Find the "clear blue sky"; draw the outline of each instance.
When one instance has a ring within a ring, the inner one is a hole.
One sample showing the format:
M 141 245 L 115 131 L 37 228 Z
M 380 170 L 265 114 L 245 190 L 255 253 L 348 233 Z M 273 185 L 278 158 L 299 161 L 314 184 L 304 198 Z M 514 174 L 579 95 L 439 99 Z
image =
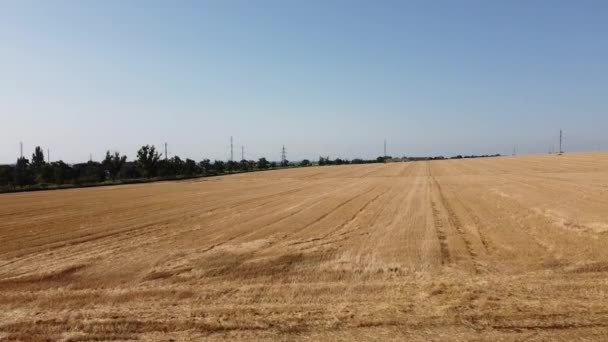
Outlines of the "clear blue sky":
M 290 160 L 328 155 L 333 158 L 374 157 L 380 155 L 385 137 L 390 155 L 434 155 L 510 153 L 515 145 L 520 153 L 546 152 L 557 140 L 559 128 L 565 129 L 567 150 L 608 149 L 608 1 L 264 1 L 41 1 L 0 0 L 0 162 L 15 162 L 21 140 L 29 159 L 35 145 L 51 148 L 51 158 L 71 162 L 101 158 L 107 149 L 118 150 L 133 158 L 139 145 L 169 143 L 170 156 L 226 159 L 229 155 L 229 136 L 234 135 L 237 157 L 245 144 L 247 158 L 279 159 L 281 145 L 286 144 Z

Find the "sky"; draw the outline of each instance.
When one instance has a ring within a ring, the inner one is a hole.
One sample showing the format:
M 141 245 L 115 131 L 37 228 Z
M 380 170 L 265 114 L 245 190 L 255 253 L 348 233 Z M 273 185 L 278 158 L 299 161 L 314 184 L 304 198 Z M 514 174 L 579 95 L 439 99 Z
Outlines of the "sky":
M 285 145 L 288 160 L 317 159 L 320 155 L 335 158 L 373 158 L 383 154 L 383 141 L 387 141 L 387 154 L 394 156 L 481 154 L 544 153 L 557 147 L 560 128 L 564 130 L 564 149 L 568 151 L 608 149 L 608 1 L 523 1 L 378 1 L 296 0 L 218 1 L 53 1 L 0 0 L 0 163 L 15 163 L 21 140 L 28 159 L 37 144 L 51 151 L 51 160 L 74 162 L 102 159 L 106 150 L 119 151 L 132 159 L 141 145 L 168 145 L 169 157 L 227 159 L 230 155 L 230 136 L 234 136 L 235 159 L 240 159 L 243 145 L 246 159 L 280 159 L 281 147 Z

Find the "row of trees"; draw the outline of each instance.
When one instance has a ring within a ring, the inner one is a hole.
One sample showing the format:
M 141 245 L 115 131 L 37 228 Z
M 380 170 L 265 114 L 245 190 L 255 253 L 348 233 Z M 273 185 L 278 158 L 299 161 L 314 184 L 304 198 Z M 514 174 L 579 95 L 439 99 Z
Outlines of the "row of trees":
M 20 157 L 14 165 L 0 165 L 0 189 L 23 188 L 35 185 L 42 187 L 53 185 L 73 184 L 75 185 L 100 183 L 106 181 L 159 178 L 167 179 L 181 177 L 204 176 L 238 172 L 246 172 L 271 169 L 279 166 L 276 162 L 261 158 L 257 160 L 226 161 L 204 159 L 198 162 L 188 158 L 184 160 L 177 156 L 170 158 L 163 158 L 154 146 L 146 145 L 138 149 L 136 161 L 128 161 L 126 156 L 116 152 L 112 153 L 108 151 L 102 162 L 90 161 L 84 163 L 68 164 L 60 160 L 52 163 L 46 162 L 43 151 L 40 147 L 36 147 L 31 159 Z M 283 167 L 294 166 L 308 166 L 313 165 L 307 159 L 296 165 L 285 160 L 279 165 Z
M 52 163 L 46 162 L 43 151 L 40 147 L 36 147 L 32 156 L 31 161 L 24 157 L 19 158 L 15 165 L 0 165 L 0 190 L 21 189 L 33 186 L 44 187 L 51 185 L 72 184 L 76 185 L 101 183 L 107 181 L 126 181 L 136 179 L 144 179 L 157 178 L 167 179 L 185 177 L 216 175 L 237 172 L 247 172 L 271 169 L 279 167 L 306 167 L 314 164 L 307 158 L 296 164 L 285 160 L 280 163 L 261 158 L 256 161 L 252 160 L 228 161 L 204 159 L 198 162 L 188 158 L 184 160 L 177 156 L 170 158 L 162 158 L 162 154 L 157 151 L 155 146 L 145 145 L 138 150 L 136 160 L 128 161 L 126 156 L 116 152 L 112 153 L 108 150 L 102 162 L 90 161 L 84 163 L 68 164 L 60 160 Z M 393 158 L 387 156 L 381 156 L 373 160 L 357 159 L 350 160 L 338 158 L 333 160 L 328 157 L 320 157 L 317 163 L 318 166 L 353 164 L 376 163 L 382 163 Z M 426 158 L 407 158 L 403 160 L 417 160 L 444 159 L 444 157 Z M 457 156 L 453 158 L 489 157 L 485 156 Z
M 499 154 L 494 154 L 492 155 L 464 155 L 466 156 L 459 155 L 451 157 L 449 158 L 452 159 L 459 159 L 478 158 L 482 158 L 495 157 L 502 156 Z
M 328 157 L 320 157 L 318 163 L 319 166 L 330 165 L 334 165 L 357 164 L 380 163 L 386 162 L 386 160 L 389 160 L 393 158 L 389 156 L 380 156 L 375 159 L 368 160 L 362 159 L 357 158 L 352 160 L 337 158 L 332 160 Z

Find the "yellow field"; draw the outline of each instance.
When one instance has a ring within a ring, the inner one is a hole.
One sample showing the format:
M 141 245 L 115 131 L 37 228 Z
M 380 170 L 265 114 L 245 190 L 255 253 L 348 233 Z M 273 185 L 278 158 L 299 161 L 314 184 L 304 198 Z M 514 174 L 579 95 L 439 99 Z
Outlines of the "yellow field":
M 129 340 L 152 341 L 216 339 L 345 340 L 539 340 L 608 340 L 608 153 L 571 153 L 560 156 L 547 155 L 349 166 L 319 167 L 263 172 L 176 182 L 0 195 L 0 339 L 85 341 L 90 340 Z

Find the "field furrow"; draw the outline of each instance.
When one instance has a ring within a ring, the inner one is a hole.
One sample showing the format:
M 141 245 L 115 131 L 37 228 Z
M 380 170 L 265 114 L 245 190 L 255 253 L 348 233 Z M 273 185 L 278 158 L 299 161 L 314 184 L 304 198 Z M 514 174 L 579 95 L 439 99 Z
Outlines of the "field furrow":
M 478 340 L 531 341 L 583 339 L 604 341 L 608 336 L 608 247 L 608 153 L 572 153 L 568 154 L 299 168 L 172 182 L 0 195 L 0 340 L 47 341 L 138 340 L 142 341 L 219 339 L 234 340 Z

